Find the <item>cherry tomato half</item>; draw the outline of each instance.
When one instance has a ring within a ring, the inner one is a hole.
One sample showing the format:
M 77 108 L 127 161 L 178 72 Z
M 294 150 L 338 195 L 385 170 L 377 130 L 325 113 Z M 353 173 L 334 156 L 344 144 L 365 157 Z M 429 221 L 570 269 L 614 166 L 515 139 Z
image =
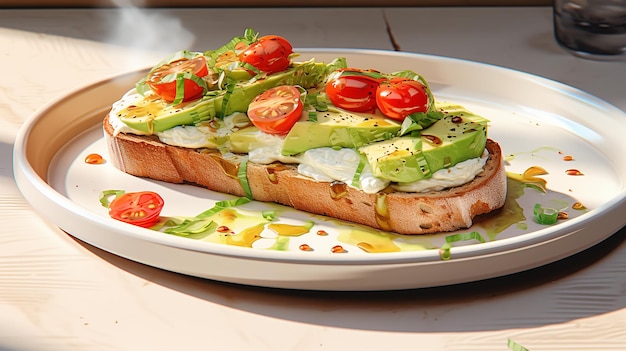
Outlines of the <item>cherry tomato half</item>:
M 289 66 L 291 62 L 289 57 L 293 52 L 292 46 L 287 40 L 282 37 L 274 35 L 260 37 L 257 42 L 254 43 L 238 55 L 241 62 L 247 63 L 253 66 L 259 70 L 270 74 L 286 70 Z
M 374 112 L 376 108 L 376 92 L 379 84 L 384 79 L 368 75 L 368 72 L 357 69 L 345 69 L 337 76 L 331 79 L 326 85 L 326 93 L 331 102 L 336 106 L 343 109 L 355 112 Z
M 250 104 L 247 112 L 250 119 L 254 125 L 262 131 L 271 134 L 286 134 L 300 118 L 303 110 L 303 104 L 300 99 L 300 92 L 295 86 L 278 86 L 269 89 L 256 97 Z
M 125 193 L 115 198 L 109 205 L 109 215 L 114 219 L 142 227 L 150 227 L 158 221 L 160 213 L 164 205 L 164 200 L 156 193 L 148 191 L 138 192 Z
M 153 91 L 167 101 L 172 102 L 175 100 L 177 91 L 176 82 L 176 75 L 180 73 L 190 73 L 200 78 L 204 77 L 208 75 L 208 69 L 205 57 L 201 55 L 191 59 L 184 58 L 160 66 L 149 73 L 147 83 Z M 204 88 L 192 80 L 184 78 L 184 96 L 182 101 L 189 101 L 200 98 L 204 92 Z
M 429 99 L 427 89 L 422 83 L 411 79 L 396 77 L 387 82 L 382 83 L 377 90 L 376 95 L 376 101 L 378 107 L 384 115 L 390 118 L 402 121 L 407 115 L 418 112 L 427 112 L 429 105 Z

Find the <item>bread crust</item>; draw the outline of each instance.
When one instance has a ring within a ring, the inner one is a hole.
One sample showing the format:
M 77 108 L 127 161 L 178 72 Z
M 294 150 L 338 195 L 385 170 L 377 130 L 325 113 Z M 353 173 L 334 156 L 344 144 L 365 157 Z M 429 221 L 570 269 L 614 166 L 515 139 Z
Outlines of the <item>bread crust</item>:
M 294 165 L 276 163 L 264 165 L 249 162 L 247 166 L 248 182 L 255 200 L 283 204 L 299 210 L 366 225 L 377 229 L 404 234 L 425 234 L 451 231 L 471 227 L 474 217 L 493 211 L 503 206 L 506 199 L 507 183 L 501 149 L 497 142 L 488 139 L 486 147 L 489 152 L 489 157 L 483 171 L 472 181 L 461 186 L 425 193 L 411 193 L 384 191 L 377 194 L 368 194 L 350 187 L 318 181 L 300 175 Z M 167 145 L 159 141 L 157 137 L 119 133 L 115 136 L 107 116 L 102 123 L 111 163 L 123 172 L 136 176 L 173 183 L 188 183 L 204 187 L 214 191 L 245 197 L 245 192 L 237 177 L 237 172 L 242 156 L 237 154 L 225 159 L 219 151 L 203 149 L 199 150 Z

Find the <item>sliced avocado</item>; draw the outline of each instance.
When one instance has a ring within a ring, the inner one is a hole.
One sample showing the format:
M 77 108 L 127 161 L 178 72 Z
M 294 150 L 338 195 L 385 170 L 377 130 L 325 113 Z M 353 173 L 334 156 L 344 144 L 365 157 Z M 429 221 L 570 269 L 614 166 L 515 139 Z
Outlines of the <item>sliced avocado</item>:
M 211 91 L 201 99 L 177 105 L 171 105 L 153 95 L 147 95 L 142 99 L 134 104 L 118 112 L 118 116 L 122 122 L 134 129 L 148 133 L 159 132 L 180 125 L 189 125 L 201 122 L 216 117 L 226 116 L 238 112 L 246 112 L 249 104 L 257 95 L 270 88 L 281 85 L 297 85 L 308 88 L 314 87 L 323 82 L 331 65 L 310 60 L 305 62 L 295 63 L 288 70 L 270 75 L 256 80 L 242 81 L 237 81 L 223 90 Z
M 230 150 L 235 153 L 249 153 L 251 150 L 263 147 L 271 146 L 277 143 L 276 139 L 280 137 L 265 133 L 254 126 L 250 126 L 234 132 L 230 136 Z
M 295 124 L 285 138 L 282 155 L 294 155 L 313 148 L 324 147 L 337 147 L 356 148 L 377 141 L 389 139 L 395 136 L 401 127 L 400 123 L 386 118 L 381 115 L 362 114 L 335 110 L 331 110 L 324 112 L 317 112 L 317 122 L 307 121 L 300 121 Z
M 251 72 L 242 68 L 238 68 L 233 70 L 228 71 L 224 71 L 227 78 L 228 79 L 235 81 L 247 81 L 253 78 Z
M 473 158 L 480 157 L 484 151 L 487 137 L 487 125 L 489 121 L 483 117 L 475 114 L 458 105 L 446 104 L 440 104 L 440 106 L 445 112 L 445 116 L 440 120 L 421 132 L 422 144 L 422 149 L 425 157 L 432 172 L 455 165 L 460 162 Z
M 422 150 L 422 139 L 419 137 L 403 136 L 379 142 L 372 143 L 359 148 L 359 151 L 366 156 L 372 170 L 373 175 L 379 177 L 396 182 L 408 182 L 426 178 L 430 172 Z
M 205 98 L 180 104 L 175 106 L 170 104 L 154 95 L 149 95 L 116 112 L 118 118 L 129 127 L 150 134 L 163 131 L 179 125 L 189 125 L 201 122 L 212 118 L 215 114 L 215 108 L 213 102 Z
M 327 64 L 310 60 L 304 62 L 292 64 L 294 65 L 285 71 L 262 77 L 258 80 L 242 81 L 236 82 L 233 87 L 230 87 L 229 93 L 225 94 L 222 99 L 218 99 L 215 101 L 217 112 L 225 115 L 229 115 L 236 112 L 246 112 L 249 104 L 254 98 L 266 90 L 276 86 L 285 85 L 298 85 L 306 89 L 312 88 L 317 86 L 324 81 L 327 73 Z
M 410 135 L 399 137 L 382 142 L 378 142 L 363 146 L 359 150 L 367 159 L 374 175 L 396 182 L 408 183 L 431 177 L 433 173 L 441 169 L 449 167 L 463 161 L 482 156 L 486 143 L 486 131 L 488 120 L 470 112 L 458 105 L 440 104 L 445 116 L 428 128 L 424 129 L 419 137 Z

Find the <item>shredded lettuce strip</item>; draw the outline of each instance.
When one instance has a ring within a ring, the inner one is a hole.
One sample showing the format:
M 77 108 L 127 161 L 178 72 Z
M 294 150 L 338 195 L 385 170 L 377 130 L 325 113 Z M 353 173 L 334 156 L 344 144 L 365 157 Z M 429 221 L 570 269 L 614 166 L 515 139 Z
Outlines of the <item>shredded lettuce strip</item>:
M 223 95 L 222 102 L 222 109 L 218 111 L 217 116 L 218 118 L 222 118 L 226 116 L 224 116 L 224 111 L 226 110 L 226 106 L 228 106 L 229 100 L 236 86 L 235 84 L 231 82 L 232 83 L 227 83 L 224 88 L 225 88 L 225 94 Z
M 205 218 L 210 217 L 219 212 L 223 210 L 228 208 L 235 207 L 246 204 L 252 201 L 250 198 L 244 197 L 239 197 L 239 198 L 227 200 L 218 201 L 212 208 L 201 213 L 196 216 L 198 218 Z
M 360 183 L 360 178 L 365 167 L 367 163 L 367 158 L 363 154 L 359 154 L 360 156 L 359 162 L 352 180 L 352 186 L 358 189 L 360 189 L 361 188 Z
M 102 206 L 108 209 L 110 208 L 111 199 L 113 196 L 113 199 L 118 197 L 124 194 L 126 192 L 123 190 L 105 190 L 100 193 L 100 195 L 99 200 Z
M 326 68 L 326 74 L 328 74 L 342 68 L 346 68 L 348 67 L 347 60 L 342 57 L 338 57 L 340 58 L 336 58 L 329 63 Z
M 410 70 L 405 70 L 393 73 L 392 74 L 393 76 L 407 78 L 418 81 L 426 87 L 426 90 L 430 104 L 429 103 L 428 111 L 424 112 L 419 112 L 408 115 L 403 121 L 402 126 L 400 131 L 400 135 L 405 135 L 413 132 L 417 132 L 430 126 L 443 117 L 444 113 L 435 109 L 435 99 L 428 83 L 424 77 Z
M 317 122 L 318 118 L 318 113 L 328 111 L 328 102 L 325 95 L 319 92 L 309 92 L 305 90 L 306 93 L 301 93 L 301 101 L 302 100 L 306 110 L 308 111 L 308 121 Z
M 443 117 L 443 113 L 439 111 L 429 111 L 427 112 L 417 112 L 409 115 L 403 120 L 399 134 L 400 136 L 415 133 L 419 136 L 420 131 L 427 128 Z
M 338 73 L 338 77 L 353 76 L 369 77 L 370 78 L 384 80 L 387 76 L 377 71 L 373 71 L 364 70 L 360 71 L 356 70 L 350 70 L 348 71 L 342 71 Z
M 164 227 L 168 227 L 164 231 L 164 233 L 193 238 L 200 238 L 205 236 L 212 232 L 217 228 L 218 224 L 213 221 L 213 220 L 201 218 L 185 219 L 181 220 L 177 218 L 170 218 L 164 223 Z
M 238 169 L 237 176 L 243 188 L 247 198 L 252 199 L 253 199 L 253 197 L 251 189 L 248 181 L 247 174 L 247 167 L 249 159 L 249 157 L 245 156 L 241 162 L 239 167 Z
M 235 48 L 241 43 L 245 45 L 246 47 L 253 43 L 257 40 L 259 33 L 250 28 L 245 28 L 243 36 L 239 37 L 234 37 L 231 41 L 219 48 L 215 50 L 210 50 L 205 52 L 204 55 L 207 56 L 209 66 L 214 66 L 218 57 L 223 54 L 229 51 L 235 51 Z
M 165 233 L 195 239 L 200 239 L 214 232 L 220 224 L 210 218 L 223 210 L 234 207 L 240 206 L 248 203 L 253 200 L 246 197 L 241 197 L 235 199 L 219 201 L 210 209 L 203 212 L 192 218 L 176 217 L 167 217 L 161 222 L 159 226 L 152 227 L 151 229 L 159 231 L 161 230 Z M 277 215 L 275 210 L 265 210 L 261 212 L 263 218 L 270 222 L 275 220 Z
M 246 197 L 242 197 L 234 199 L 226 200 L 216 202 L 213 207 L 191 218 L 179 217 L 165 217 L 158 226 L 153 227 L 154 230 L 163 230 L 164 233 L 198 239 L 206 236 L 214 231 L 219 224 L 212 220 L 211 217 L 221 211 L 228 208 L 235 207 L 248 203 L 253 200 Z M 273 218 L 269 213 L 266 218 Z
M 182 50 L 177 52 L 166 58 L 157 64 L 151 69 L 149 73 L 153 72 L 155 70 L 161 66 L 177 60 L 184 59 L 191 59 L 200 55 L 202 55 L 202 53 L 185 50 Z M 151 90 L 147 83 L 147 81 L 149 74 L 144 76 L 140 81 L 136 83 L 135 87 L 137 91 L 140 95 L 145 96 L 146 93 Z M 173 81 L 174 77 L 171 78 Z
M 185 86 L 184 84 L 186 79 L 190 80 L 194 82 L 203 89 L 204 93 L 208 90 L 208 86 L 206 82 L 200 77 L 190 72 L 186 72 L 182 73 L 178 73 L 175 78 L 176 84 L 176 93 L 175 98 L 172 102 L 172 105 L 176 105 L 182 103 L 184 99 L 185 93 Z
M 150 70 L 150 73 L 157 69 L 161 66 L 180 59 L 191 59 L 200 55 L 204 55 L 207 59 L 207 63 L 210 67 L 214 67 L 218 57 L 228 51 L 235 51 L 235 47 L 240 44 L 245 48 L 256 41 L 259 34 L 250 28 L 244 30 L 244 35 L 240 37 L 235 37 L 227 44 L 215 50 L 207 51 L 203 53 L 184 50 L 179 51 L 161 61 Z M 190 79 L 203 88 L 205 92 L 208 90 L 207 84 L 203 79 L 192 73 L 188 72 L 178 74 L 172 77 L 165 77 L 163 81 L 167 82 L 169 78 L 172 81 L 176 80 L 176 95 L 172 104 L 176 105 L 182 102 L 184 97 L 184 79 Z M 139 94 L 144 95 L 151 90 L 147 83 L 148 74 L 139 81 L 136 85 L 136 89 Z M 251 70 L 258 71 L 255 67 L 245 67 Z

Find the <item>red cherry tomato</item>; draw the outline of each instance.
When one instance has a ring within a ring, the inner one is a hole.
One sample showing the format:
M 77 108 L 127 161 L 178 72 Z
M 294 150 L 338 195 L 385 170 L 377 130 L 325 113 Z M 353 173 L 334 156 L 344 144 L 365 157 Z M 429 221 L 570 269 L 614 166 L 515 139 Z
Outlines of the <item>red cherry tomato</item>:
M 142 227 L 150 227 L 158 221 L 160 213 L 164 205 L 164 200 L 156 193 L 149 191 L 140 192 L 125 193 L 115 198 L 109 205 L 109 215 L 114 219 Z
M 384 115 L 390 118 L 402 121 L 407 116 L 412 113 L 428 111 L 429 103 L 427 88 L 421 83 L 412 79 L 396 77 L 387 82 L 382 83 L 379 87 L 376 93 L 376 101 L 378 107 Z
M 376 108 L 376 92 L 379 84 L 384 79 L 370 76 L 369 77 L 368 72 L 357 69 L 347 69 L 342 71 L 339 75 L 330 80 L 326 85 L 326 93 L 331 102 L 336 106 L 343 109 L 355 112 L 374 112 Z
M 289 66 L 291 62 L 289 56 L 293 53 L 293 49 L 290 43 L 282 37 L 274 35 L 260 37 L 258 41 L 252 44 L 239 54 L 239 61 L 250 64 L 259 70 L 270 74 L 286 70 Z
M 149 73 L 147 83 L 151 89 L 165 100 L 172 103 L 176 97 L 176 75 L 180 73 L 190 73 L 200 78 L 205 77 L 208 73 L 208 69 L 205 58 L 201 55 L 191 59 L 184 58 L 159 66 Z M 204 92 L 204 88 L 192 80 L 184 78 L 184 97 L 182 101 L 189 101 L 200 98 Z
M 271 88 L 257 96 L 250 104 L 247 112 L 250 119 L 255 126 L 264 132 L 271 134 L 286 134 L 300 118 L 303 110 L 303 104 L 300 99 L 300 92 L 295 86 L 278 86 Z

